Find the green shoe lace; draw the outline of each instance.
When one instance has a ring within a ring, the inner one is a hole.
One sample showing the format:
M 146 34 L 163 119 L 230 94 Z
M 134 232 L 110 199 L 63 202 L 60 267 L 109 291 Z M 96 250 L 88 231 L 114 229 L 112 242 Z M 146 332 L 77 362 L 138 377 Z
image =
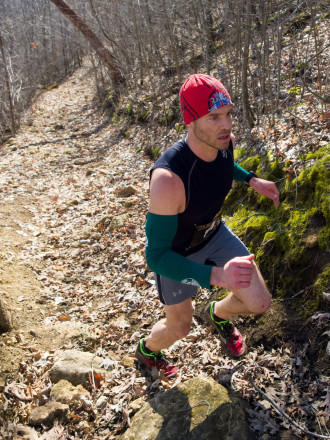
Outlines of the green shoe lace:
M 216 303 L 216 301 L 213 301 L 210 306 L 210 316 L 213 322 L 218 326 L 219 326 L 222 332 L 229 337 L 231 337 L 230 336 L 232 332 L 232 324 L 229 318 L 228 320 L 216 321 L 214 318 L 214 307 Z
M 161 351 L 147 353 L 144 351 L 143 342 L 144 344 L 144 340 L 143 337 L 140 341 L 140 350 L 143 355 L 144 356 L 155 361 L 157 363 L 160 361 L 164 362 L 162 363 L 164 364 L 159 366 L 164 366 L 168 363 L 167 362 L 162 351 L 160 350 Z

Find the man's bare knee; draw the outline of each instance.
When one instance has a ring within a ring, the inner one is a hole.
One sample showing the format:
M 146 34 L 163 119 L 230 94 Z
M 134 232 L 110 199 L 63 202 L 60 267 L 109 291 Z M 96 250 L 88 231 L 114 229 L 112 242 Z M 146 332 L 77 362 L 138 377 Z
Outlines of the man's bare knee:
M 171 333 L 175 340 L 179 340 L 185 337 L 189 334 L 191 327 L 191 322 L 187 322 L 185 323 L 181 323 L 171 329 Z
M 249 308 L 252 313 L 255 314 L 261 314 L 267 311 L 271 306 L 272 300 L 270 294 L 267 292 L 252 303 Z

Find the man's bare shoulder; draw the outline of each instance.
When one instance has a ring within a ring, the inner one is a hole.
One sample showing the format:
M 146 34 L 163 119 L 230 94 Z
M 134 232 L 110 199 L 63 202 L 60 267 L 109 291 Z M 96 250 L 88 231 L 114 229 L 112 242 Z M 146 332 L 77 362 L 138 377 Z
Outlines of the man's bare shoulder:
M 179 176 L 171 171 L 164 168 L 156 168 L 152 174 L 150 185 L 150 203 L 149 210 L 155 214 L 166 215 L 173 215 L 182 212 L 185 206 L 185 191 L 183 183 Z

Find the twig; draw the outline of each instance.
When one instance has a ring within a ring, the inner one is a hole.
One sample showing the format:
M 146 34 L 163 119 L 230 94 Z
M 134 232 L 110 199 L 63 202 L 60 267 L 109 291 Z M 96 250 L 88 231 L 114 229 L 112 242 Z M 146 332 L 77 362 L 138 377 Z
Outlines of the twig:
M 92 359 L 91 364 L 91 368 L 92 382 L 94 390 L 94 392 L 96 392 L 96 388 L 94 376 L 94 369 L 93 364 L 94 358 L 97 356 L 95 355 Z
M 192 409 L 197 406 L 203 402 L 205 402 L 208 406 L 207 416 L 209 415 L 210 407 L 210 405 L 208 401 L 206 400 L 202 400 L 198 402 L 192 406 L 183 410 L 179 410 L 175 412 L 186 412 Z
M 34 397 L 30 397 L 25 395 L 20 394 L 16 387 L 15 388 L 15 384 L 9 384 L 4 390 L 5 393 L 9 393 L 10 394 L 14 397 L 22 401 L 26 402 L 30 402 L 34 400 Z
M 330 440 L 330 436 L 326 436 L 317 434 L 309 431 L 299 425 L 289 416 L 265 393 L 255 384 L 251 377 L 248 373 L 246 373 L 249 380 L 252 386 L 267 400 L 273 405 L 275 409 L 293 425 L 298 429 L 304 433 L 308 435 L 318 438 Z
M 288 109 L 284 110 L 289 113 L 295 118 L 301 121 L 302 123 L 307 124 L 308 122 L 299 117 L 292 112 Z
M 306 287 L 289 298 L 286 298 L 282 301 L 288 301 L 293 299 L 299 296 L 307 291 L 313 287 L 313 285 L 309 285 L 311 286 Z

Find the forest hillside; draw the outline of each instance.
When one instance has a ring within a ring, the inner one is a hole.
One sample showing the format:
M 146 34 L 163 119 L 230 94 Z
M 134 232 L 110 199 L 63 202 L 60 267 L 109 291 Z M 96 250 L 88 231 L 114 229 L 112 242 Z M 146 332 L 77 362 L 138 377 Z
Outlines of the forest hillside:
M 182 397 L 194 379 L 220 387 L 244 408 L 250 437 L 263 440 L 329 438 L 330 395 L 329 388 L 329 172 L 330 128 L 328 67 L 330 42 L 328 10 L 323 2 L 269 2 L 161 1 L 67 2 L 107 51 L 108 66 L 82 32 L 56 6 L 56 2 L 6 0 L 1 3 L 0 48 L 2 75 L 0 126 L 1 130 L 0 163 L 0 439 L 130 439 L 201 438 L 198 429 L 208 429 L 204 438 L 215 438 L 207 419 L 219 414 L 219 403 L 203 392 L 191 407 L 204 402 L 212 414 L 198 406 L 188 414 L 185 399 L 179 409 L 159 422 L 157 410 L 149 411 L 157 402 L 179 389 Z M 235 160 L 245 168 L 276 182 L 281 194 L 278 210 L 270 202 L 238 182 L 233 186 L 222 215 L 256 257 L 274 301 L 270 310 L 262 316 L 236 319 L 250 349 L 245 359 L 235 362 L 222 353 L 219 341 L 207 326 L 202 312 L 206 302 L 227 295 L 222 289 L 200 290 L 194 301 L 194 320 L 190 334 L 166 352 L 181 369 L 181 375 L 171 382 L 162 377 L 149 378 L 137 369 L 133 358 L 137 343 L 163 314 L 156 292 L 153 275 L 146 266 L 144 225 L 148 207 L 149 170 L 155 160 L 170 144 L 186 136 L 178 105 L 178 90 L 183 80 L 193 72 L 209 72 L 223 80 L 235 102 L 234 128 L 237 144 Z M 157 432 L 147 432 L 147 418 L 154 426 L 162 425 Z M 120 78 L 111 71 L 113 59 L 120 72 Z M 137 425 L 142 414 L 144 426 Z

